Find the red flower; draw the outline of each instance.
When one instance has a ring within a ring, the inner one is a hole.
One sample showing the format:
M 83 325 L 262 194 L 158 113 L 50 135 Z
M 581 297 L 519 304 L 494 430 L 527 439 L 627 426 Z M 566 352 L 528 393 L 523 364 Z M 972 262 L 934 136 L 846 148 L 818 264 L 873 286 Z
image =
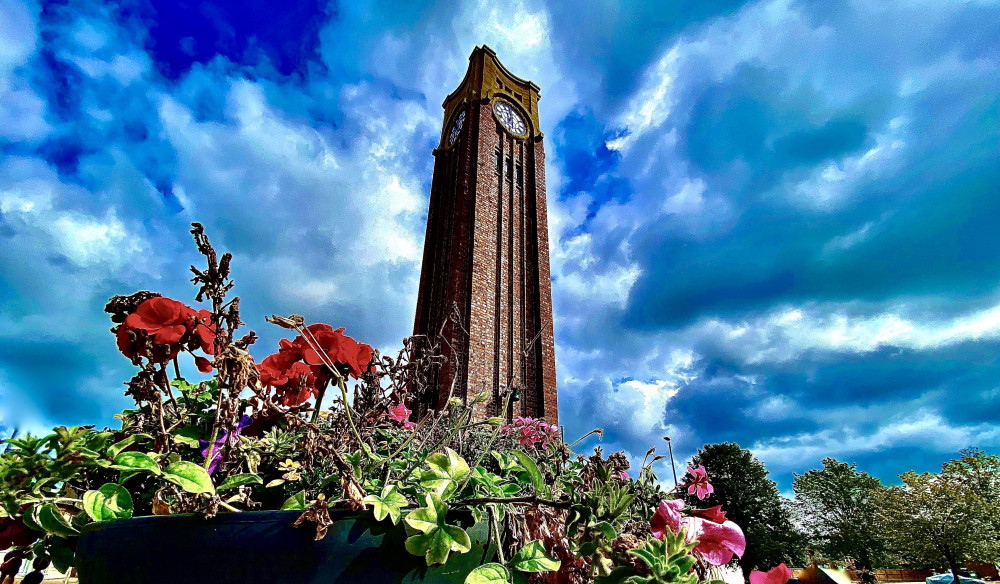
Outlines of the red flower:
M 194 310 L 179 302 L 165 297 L 154 297 L 146 300 L 139 305 L 134 313 L 127 317 L 124 324 L 131 329 L 140 330 L 151 336 L 157 344 L 169 344 L 178 343 L 188 330 L 192 317 L 196 314 Z
M 318 390 L 315 386 L 316 376 L 308 366 L 301 362 L 295 362 L 284 373 L 287 381 L 279 387 L 277 395 L 283 405 L 288 406 L 300 405 L 317 394 Z
M 0 517 L 0 550 L 5 550 L 13 546 L 27 546 L 34 542 L 41 534 L 30 529 L 24 524 L 22 520 L 9 517 Z
M 197 312 L 197 322 L 194 327 L 194 331 L 200 342 L 202 350 L 209 355 L 215 355 L 215 345 L 216 333 L 215 328 L 212 324 L 211 314 L 208 310 L 202 309 Z
M 688 471 L 694 478 L 692 481 L 686 484 L 689 494 L 697 494 L 698 499 L 702 500 L 715 490 L 708 481 L 707 471 L 702 465 L 695 469 L 688 467 Z
M 199 356 L 195 356 L 195 363 L 200 372 L 209 373 L 213 371 L 213 366 L 211 361 L 203 357 Z
M 777 566 L 766 572 L 754 571 L 750 574 L 750 584 L 786 584 L 793 576 L 792 572 L 783 562 Z
M 123 355 L 130 359 L 134 359 L 137 355 L 137 351 L 134 345 L 134 340 L 131 335 L 129 328 L 124 325 L 119 325 L 115 334 L 116 334 L 116 342 L 119 349 Z
M 707 509 L 694 509 L 689 512 L 693 516 L 698 517 L 717 523 L 724 523 L 726 520 L 726 514 L 721 509 L 721 504 Z
M 302 359 L 309 365 L 320 366 L 325 364 L 324 356 L 332 363 L 344 365 L 351 376 L 356 378 L 363 374 L 365 368 L 369 365 L 372 355 L 372 348 L 368 345 L 356 341 L 352 338 L 343 334 L 345 327 L 334 330 L 331 326 L 324 324 L 315 324 L 307 327 L 309 343 L 301 336 L 296 338 L 295 343 L 301 350 Z M 312 346 L 315 342 L 324 355 L 318 353 Z

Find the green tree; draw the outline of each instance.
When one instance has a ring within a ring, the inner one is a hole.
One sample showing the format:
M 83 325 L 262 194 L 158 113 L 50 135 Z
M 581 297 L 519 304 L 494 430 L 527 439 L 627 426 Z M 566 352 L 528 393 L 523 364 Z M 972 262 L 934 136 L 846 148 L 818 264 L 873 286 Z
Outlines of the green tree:
M 689 504 L 705 507 L 721 505 L 728 518 L 740 526 L 746 536 L 747 546 L 740 564 L 746 578 L 752 570 L 767 570 L 783 562 L 792 565 L 804 562 L 805 550 L 803 536 L 792 524 L 789 512 L 774 482 L 763 464 L 749 450 L 741 448 L 738 444 L 737 443 L 707 444 L 694 456 L 691 463 L 693 467 L 704 466 L 715 491 L 701 502 L 693 495 L 686 495 Z
M 793 486 L 795 501 L 802 526 L 810 543 L 828 557 L 843 562 L 853 560 L 858 568 L 870 570 L 877 567 L 884 567 L 889 561 L 886 536 L 877 526 L 879 495 L 886 490 L 879 479 L 857 469 L 856 465 L 838 461 L 832 458 L 822 460 L 823 468 L 811 470 L 794 477 Z
M 890 544 L 905 563 L 913 565 L 947 565 L 958 583 L 959 572 L 968 560 L 1000 561 L 1000 549 L 996 535 L 1000 522 L 998 510 L 1000 494 L 1000 458 L 978 451 L 965 451 L 960 458 L 944 464 L 940 474 L 908 472 L 899 476 L 903 484 L 889 488 L 880 498 L 880 524 L 889 537 Z

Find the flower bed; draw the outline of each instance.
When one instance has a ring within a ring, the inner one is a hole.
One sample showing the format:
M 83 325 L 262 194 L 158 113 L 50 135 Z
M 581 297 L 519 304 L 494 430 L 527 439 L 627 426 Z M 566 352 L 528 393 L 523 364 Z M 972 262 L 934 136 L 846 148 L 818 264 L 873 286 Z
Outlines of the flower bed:
M 484 394 L 465 402 L 452 398 L 438 410 L 432 409 L 437 390 L 430 382 L 442 360 L 435 339 L 410 337 L 396 356 L 387 356 L 327 324 L 307 324 L 300 315 L 266 319 L 290 332 L 273 353 L 258 361 L 250 355 L 257 334 L 236 335 L 242 324 L 238 298 L 229 299 L 231 255 L 218 256 L 198 223 L 191 232 L 207 267 L 192 269 L 199 309 L 149 291 L 111 298 L 107 306 L 118 348 L 138 369 L 125 390 L 136 406 L 117 416 L 121 428 L 59 427 L 47 436 L 12 439 L 0 460 L 0 549 L 9 550 L 0 572 L 10 574 L 29 558 L 65 570 L 77 563 L 76 550 L 94 550 L 86 534 L 131 518 L 193 514 L 217 521 L 250 511 L 295 511 L 287 523 L 321 541 L 334 526 L 339 513 L 363 513 L 373 525 L 402 532 L 396 553 L 409 553 L 429 567 L 449 564 L 474 548 L 467 528 L 458 519 L 463 513 L 484 530 L 488 552 L 475 559 L 476 568 L 460 578 L 471 583 L 511 582 L 525 575 L 534 582 L 692 582 L 710 579 L 711 569 L 743 554 L 743 532 L 718 508 L 694 510 L 660 487 L 651 465 L 661 458 L 651 448 L 631 479 L 628 459 L 622 454 L 579 456 L 552 425 L 528 418 L 474 420 L 473 405 L 489 398 Z M 692 479 L 681 487 L 703 499 L 712 489 L 703 469 L 689 469 Z M 177 551 L 151 544 L 147 553 L 161 564 L 183 565 Z M 182 359 L 190 359 L 205 379 L 191 382 L 179 375 Z M 501 393 L 497 411 L 508 411 L 520 392 L 510 386 Z M 780 575 L 768 575 L 768 584 L 779 584 Z M 110 557 L 99 561 L 122 562 L 126 559 Z

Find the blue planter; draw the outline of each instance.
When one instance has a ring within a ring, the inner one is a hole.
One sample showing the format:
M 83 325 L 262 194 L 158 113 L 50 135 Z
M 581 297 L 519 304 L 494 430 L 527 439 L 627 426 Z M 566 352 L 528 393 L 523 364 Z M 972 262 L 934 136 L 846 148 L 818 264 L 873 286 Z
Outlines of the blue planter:
M 180 584 L 213 583 L 253 584 L 442 583 L 462 584 L 470 571 L 481 564 L 489 534 L 486 524 L 466 525 L 474 546 L 465 554 L 452 553 L 446 565 L 427 568 L 424 558 L 409 554 L 404 547 L 406 536 L 404 526 L 375 521 L 371 514 L 331 513 L 334 522 L 323 540 L 314 542 L 315 524 L 306 522 L 296 529 L 291 524 L 299 515 L 298 511 L 223 513 L 211 519 L 193 515 L 146 517 L 97 524 L 81 535 L 76 553 L 79 584 Z

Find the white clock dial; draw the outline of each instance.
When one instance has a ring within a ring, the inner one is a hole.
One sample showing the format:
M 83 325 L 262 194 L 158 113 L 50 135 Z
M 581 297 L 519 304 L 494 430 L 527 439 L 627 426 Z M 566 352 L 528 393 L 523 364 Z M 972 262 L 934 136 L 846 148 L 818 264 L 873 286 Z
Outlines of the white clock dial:
M 507 130 L 516 135 L 524 135 L 528 132 L 525 122 L 513 106 L 503 101 L 497 101 L 494 105 L 494 111 L 496 116 L 501 123 Z
M 453 145 L 460 133 L 463 125 L 466 114 L 464 110 L 458 114 L 453 123 L 449 134 L 447 143 L 449 147 Z

